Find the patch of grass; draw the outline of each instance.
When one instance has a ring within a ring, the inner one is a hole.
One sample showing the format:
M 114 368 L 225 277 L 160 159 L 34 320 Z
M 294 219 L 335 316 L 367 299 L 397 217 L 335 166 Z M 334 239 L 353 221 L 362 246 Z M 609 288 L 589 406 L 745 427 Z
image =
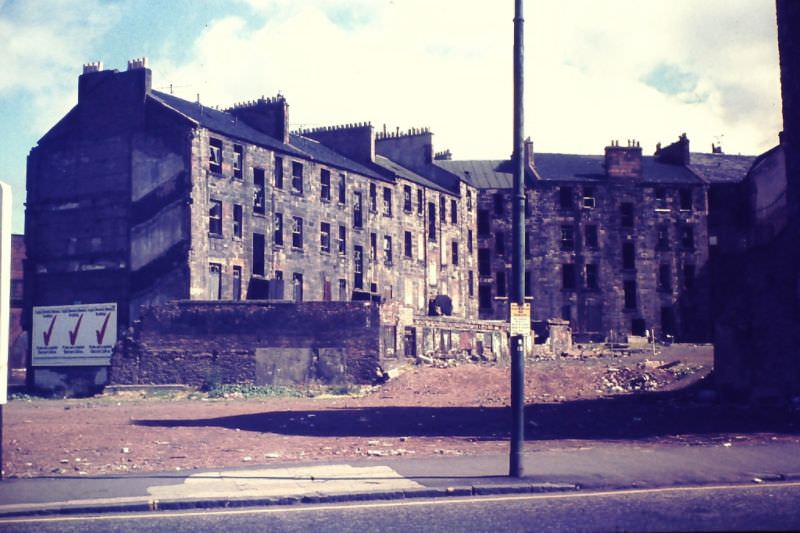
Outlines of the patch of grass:
M 211 387 L 205 391 L 208 398 L 226 398 L 230 397 L 253 398 L 284 397 L 310 397 L 311 395 L 307 389 L 285 386 L 262 386 L 250 384 L 221 384 Z

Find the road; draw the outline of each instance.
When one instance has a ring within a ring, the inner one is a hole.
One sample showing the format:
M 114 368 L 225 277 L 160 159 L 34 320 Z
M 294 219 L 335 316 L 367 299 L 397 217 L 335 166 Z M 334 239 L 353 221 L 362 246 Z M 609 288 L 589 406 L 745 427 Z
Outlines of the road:
M 230 510 L 144 513 L 124 515 L 25 518 L 0 520 L 0 531 L 61 532 L 167 531 L 171 533 L 203 531 L 250 531 L 381 532 L 528 531 L 695 531 L 800 530 L 800 483 L 776 483 L 759 485 L 733 485 L 616 491 L 563 493 L 426 500 L 404 500 L 356 504 L 295 506 Z

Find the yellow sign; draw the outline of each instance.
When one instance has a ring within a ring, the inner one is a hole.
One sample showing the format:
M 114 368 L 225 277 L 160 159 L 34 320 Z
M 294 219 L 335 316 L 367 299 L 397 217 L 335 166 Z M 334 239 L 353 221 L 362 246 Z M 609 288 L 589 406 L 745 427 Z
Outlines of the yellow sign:
M 524 304 L 510 303 L 510 336 L 522 335 L 529 336 L 531 331 L 530 316 L 530 304 L 526 303 Z

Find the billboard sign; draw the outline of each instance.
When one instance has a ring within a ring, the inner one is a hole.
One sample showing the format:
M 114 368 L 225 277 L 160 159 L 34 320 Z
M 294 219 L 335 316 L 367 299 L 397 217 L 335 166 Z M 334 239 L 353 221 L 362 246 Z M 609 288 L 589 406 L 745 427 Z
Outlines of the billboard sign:
M 33 307 L 32 348 L 32 366 L 108 366 L 117 337 L 117 303 L 103 303 L 40 307 Z

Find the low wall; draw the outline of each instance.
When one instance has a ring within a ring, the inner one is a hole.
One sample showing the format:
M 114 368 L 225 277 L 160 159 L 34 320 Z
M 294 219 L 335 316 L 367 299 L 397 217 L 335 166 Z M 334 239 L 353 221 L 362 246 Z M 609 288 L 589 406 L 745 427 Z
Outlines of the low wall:
M 370 302 L 308 302 L 304 303 L 241 301 L 178 301 L 142 309 L 140 318 L 118 344 L 112 357 L 110 373 L 110 384 L 167 384 L 176 383 L 198 386 L 211 383 L 252 383 L 262 385 L 316 382 L 329 383 L 366 383 L 374 381 L 380 362 L 380 325 L 378 305 Z

